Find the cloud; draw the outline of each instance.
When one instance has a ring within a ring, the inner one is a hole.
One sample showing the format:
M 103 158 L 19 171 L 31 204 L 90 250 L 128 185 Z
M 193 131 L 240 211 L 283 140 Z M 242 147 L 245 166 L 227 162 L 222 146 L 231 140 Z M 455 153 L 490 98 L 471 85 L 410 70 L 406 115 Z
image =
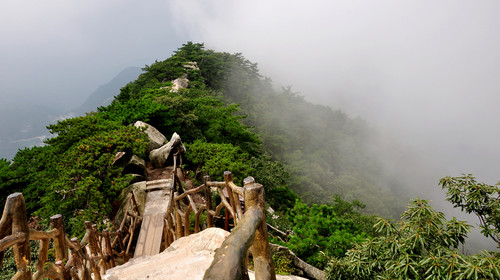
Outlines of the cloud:
M 499 134 L 498 122 L 500 114 L 496 107 L 500 100 L 498 92 L 500 88 L 500 38 L 498 34 L 500 2 L 494 1 L 473 2 L 469 1 L 313 1 L 199 1 L 180 0 L 169 2 L 178 28 L 194 39 L 205 43 L 207 47 L 223 51 L 240 52 L 254 62 L 258 62 L 264 75 L 270 75 L 277 84 L 292 85 L 312 102 L 324 104 L 347 111 L 353 116 L 361 116 L 381 130 L 407 143 L 409 147 L 429 153 L 429 159 L 435 159 L 437 153 L 457 164 L 450 172 L 467 172 L 469 167 L 496 163 L 488 161 L 478 165 L 469 161 L 481 161 L 493 153 L 500 156 L 495 139 Z M 466 160 L 457 155 L 463 149 L 477 151 L 478 155 Z M 497 174 L 485 174 L 486 169 L 473 169 L 491 181 Z M 449 160 L 437 160 L 443 165 Z

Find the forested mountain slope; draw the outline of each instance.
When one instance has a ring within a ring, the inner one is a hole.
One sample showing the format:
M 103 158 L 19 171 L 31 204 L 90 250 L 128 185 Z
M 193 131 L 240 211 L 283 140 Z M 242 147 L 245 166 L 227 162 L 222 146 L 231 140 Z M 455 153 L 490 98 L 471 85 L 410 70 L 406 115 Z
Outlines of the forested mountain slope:
M 248 116 L 241 121 L 253 127 L 262 141 L 264 151 L 284 164 L 290 175 L 289 186 L 308 202 L 323 203 L 333 202 L 333 195 L 337 194 L 347 200 L 359 200 L 367 205 L 366 211 L 387 216 L 399 216 L 408 198 L 396 195 L 400 186 L 395 179 L 385 174 L 373 151 L 370 139 L 373 133 L 367 123 L 359 118 L 353 119 L 341 111 L 307 102 L 298 94 L 293 92 L 290 87 L 275 90 L 270 79 L 261 76 L 256 65 L 247 60 L 240 54 L 221 53 L 203 49 L 202 44 L 187 44 L 176 54 L 176 58 L 154 64 L 149 67 L 150 72 L 158 73 L 156 80 L 161 81 L 172 65 L 182 60 L 197 62 L 203 82 L 211 88 L 223 95 L 225 102 L 240 104 L 239 113 Z M 196 80 L 198 73 L 192 71 L 187 78 Z M 175 75 L 167 78 L 173 79 Z
M 26 149 L 19 152 L 10 164 L 4 160 L 7 171 L 2 174 L 4 178 L 1 186 L 4 191 L 29 189 L 35 197 L 44 197 L 44 189 L 61 188 L 75 189 L 71 185 L 83 183 L 74 179 L 88 176 L 80 174 L 96 172 L 100 175 L 84 181 L 89 185 L 95 180 L 109 191 L 110 199 L 126 181 L 110 188 L 110 184 L 122 181 L 110 178 L 120 173 L 112 167 L 106 168 L 97 164 L 108 164 L 115 152 L 121 149 L 129 149 L 138 153 L 142 151 L 136 142 L 122 143 L 121 135 L 139 137 L 126 126 L 138 120 L 147 121 L 168 136 L 177 131 L 193 152 L 188 153 L 190 167 L 202 172 L 211 172 L 227 169 L 232 169 L 252 172 L 262 172 L 260 180 L 278 193 L 287 185 L 308 203 L 333 203 L 335 194 L 346 200 L 358 200 L 367 205 L 365 211 L 386 216 L 398 216 L 406 200 L 396 196 L 398 185 L 384 173 L 369 147 L 371 130 L 364 120 L 350 118 L 341 111 L 309 103 L 288 88 L 276 92 L 270 79 L 260 76 L 256 65 L 239 55 L 205 50 L 202 44 L 187 43 L 169 59 L 146 66 L 143 74 L 123 88 L 112 103 L 87 116 L 69 119 L 48 127 L 55 137 L 46 141 L 49 146 Z M 212 167 L 202 162 L 207 158 L 201 154 L 212 154 L 222 157 L 221 153 L 233 159 L 233 163 L 214 162 Z M 173 80 L 185 76 L 189 81 L 188 87 L 176 93 L 169 91 Z M 77 158 L 98 148 L 101 155 L 94 151 L 94 157 L 85 157 L 85 164 L 73 166 L 81 161 Z M 32 211 L 43 205 L 46 209 L 52 203 L 41 203 L 41 199 L 36 199 L 32 206 Z M 47 191 L 52 199 L 59 200 L 53 191 Z M 287 198 L 281 201 L 294 201 L 293 195 Z M 283 203 L 283 207 L 293 207 L 292 203 Z M 247 176 L 236 171 L 237 177 Z M 195 67 L 183 67 L 192 62 Z M 111 140 L 113 132 L 118 140 Z M 106 150 L 98 145 L 109 146 Z M 259 159 L 255 161 L 247 161 L 251 158 Z M 65 180 L 71 182 L 67 188 Z M 55 212 L 60 206 L 48 212 Z M 43 181 L 51 181 L 41 186 Z
M 186 43 L 169 59 L 146 66 L 136 80 L 123 87 L 110 104 L 84 116 L 62 120 L 47 126 L 53 137 L 44 142 L 48 145 L 19 150 L 11 162 L 0 158 L 0 205 L 4 204 L 6 195 L 20 191 L 25 195 L 28 214 L 45 224 L 53 214 L 63 214 L 65 229 L 70 235 L 82 237 L 84 221 L 94 221 L 102 228 L 114 226 L 112 220 L 119 204 L 119 193 L 133 181 L 133 175 L 123 173 L 124 167 L 113 164 L 117 152 L 125 152 L 145 159 L 148 140 L 141 130 L 131 125 L 139 120 L 150 124 L 168 137 L 175 132 L 181 136 L 187 151 L 183 164 L 186 175 L 191 181 L 201 184 L 203 175 L 208 174 L 216 181 L 222 180 L 224 170 L 231 170 L 235 183 L 250 175 L 265 187 L 267 205 L 276 210 L 267 220 L 274 228 L 270 236 L 272 242 L 287 246 L 301 258 L 322 269 L 326 268 L 333 279 L 410 278 L 465 279 L 475 273 L 482 276 L 477 279 L 491 279 L 500 277 L 497 255 L 488 253 L 469 257 L 457 253 L 471 226 L 455 219 L 446 220 L 443 214 L 432 209 L 426 200 L 414 199 L 398 222 L 359 213 L 360 208 L 367 213 L 396 217 L 408 200 L 403 195 L 397 180 L 387 175 L 377 160 L 371 140 L 373 133 L 365 120 L 351 118 L 341 111 L 307 102 L 290 88 L 274 89 L 271 80 L 260 75 L 257 66 L 240 55 L 205 50 L 202 44 Z M 484 221 L 483 234 L 498 239 L 498 187 L 475 182 L 472 176 L 443 179 L 442 186 L 448 189 L 448 199 L 453 205 L 477 214 Z M 15 265 L 10 252 L 9 265 L 0 275 L 13 273 Z M 287 269 L 287 259 L 276 259 L 277 267 Z

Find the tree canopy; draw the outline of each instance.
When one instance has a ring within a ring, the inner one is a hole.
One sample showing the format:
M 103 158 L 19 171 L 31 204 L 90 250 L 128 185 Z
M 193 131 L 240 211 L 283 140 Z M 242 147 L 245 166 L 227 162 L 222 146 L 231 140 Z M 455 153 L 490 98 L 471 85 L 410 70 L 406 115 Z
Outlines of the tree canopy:
M 457 207 L 466 212 L 475 214 L 479 219 L 481 232 L 486 236 L 489 237 L 496 242 L 498 247 L 500 248 L 500 189 L 498 185 L 490 185 L 476 181 L 475 177 L 470 174 L 463 174 L 462 176 L 454 177 L 446 177 L 441 179 L 439 183 L 442 187 L 442 188 L 447 190 L 447 200 Z
M 497 254 L 485 251 L 482 255 L 467 256 L 459 253 L 459 245 L 464 243 L 466 237 L 470 227 L 467 223 L 454 219 L 446 220 L 443 213 L 435 211 L 428 203 L 428 201 L 417 198 L 410 203 L 401 220 L 395 223 L 380 217 L 374 227 L 381 235 L 355 245 L 353 249 L 349 250 L 343 258 L 333 258 L 328 265 L 328 271 L 330 279 L 496 279 L 500 278 L 500 262 Z

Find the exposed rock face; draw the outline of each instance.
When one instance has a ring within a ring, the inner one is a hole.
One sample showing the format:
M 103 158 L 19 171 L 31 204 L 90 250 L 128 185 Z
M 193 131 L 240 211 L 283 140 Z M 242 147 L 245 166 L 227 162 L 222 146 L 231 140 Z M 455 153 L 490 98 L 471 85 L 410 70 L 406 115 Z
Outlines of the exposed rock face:
M 145 206 L 146 198 L 146 181 L 142 181 L 130 185 L 130 186 L 122 190 L 121 195 L 120 193 L 119 200 L 122 202 L 116 215 L 115 216 L 115 222 L 119 225 L 122 221 L 126 205 L 130 198 L 130 191 L 132 191 L 136 200 L 138 208 L 140 215 L 143 215 Z
M 172 81 L 173 84 L 171 88 L 171 92 L 177 92 L 180 90 L 178 89 L 187 88 L 188 84 L 189 84 L 189 80 L 187 78 L 183 77 L 179 78 L 178 78 Z
M 215 254 L 215 250 L 220 247 L 229 234 L 227 231 L 217 228 L 208 228 L 202 232 L 178 239 L 168 248 L 163 252 L 157 255 L 135 258 L 123 265 L 111 269 L 106 272 L 104 279 L 109 280 L 180 280 L 182 279 L 199 280 L 203 279 L 204 274 L 213 260 Z M 277 279 L 284 280 L 300 280 L 305 278 L 294 276 L 285 276 L 277 275 Z M 253 273 L 249 272 L 250 279 L 255 279 Z
M 147 135 L 150 141 L 149 149 L 147 150 L 148 154 L 151 150 L 156 149 L 162 146 L 165 142 L 167 140 L 165 136 L 154 127 L 146 123 L 141 121 L 137 121 L 134 125 L 134 126 L 139 128 L 146 127 L 146 130 L 144 131 Z
M 156 279 L 160 280 L 197 279 L 202 279 L 206 269 L 208 268 L 213 260 L 214 252 L 216 248 L 220 247 L 225 238 L 230 234 L 228 232 L 218 228 L 209 228 L 197 234 L 193 234 L 187 237 L 182 238 L 176 241 L 168 248 L 163 252 L 157 255 L 138 258 L 134 258 L 124 265 L 108 270 L 103 278 L 109 280 Z
M 141 158 L 136 155 L 132 155 L 132 156 L 127 163 L 123 171 L 121 172 L 124 174 L 137 174 L 142 176 L 145 177 L 147 176 L 147 172 L 145 162 L 145 160 Z
M 177 148 L 181 150 L 181 152 L 185 152 L 185 148 L 180 137 L 177 133 L 174 133 L 171 138 L 170 141 L 161 147 L 157 149 L 151 151 L 149 157 L 154 167 L 159 168 L 159 167 L 163 167 L 165 163 L 169 157 L 172 152 L 174 153 L 177 152 Z
M 197 64 L 197 62 L 188 62 L 184 65 L 182 66 L 187 69 L 200 70 Z
M 113 163 L 113 165 L 124 167 L 123 168 L 122 174 L 132 174 L 136 175 L 135 181 L 140 181 L 141 177 L 144 181 L 147 176 L 147 171 L 145 163 L 145 160 L 133 154 L 124 152 L 118 152 L 115 156 Z

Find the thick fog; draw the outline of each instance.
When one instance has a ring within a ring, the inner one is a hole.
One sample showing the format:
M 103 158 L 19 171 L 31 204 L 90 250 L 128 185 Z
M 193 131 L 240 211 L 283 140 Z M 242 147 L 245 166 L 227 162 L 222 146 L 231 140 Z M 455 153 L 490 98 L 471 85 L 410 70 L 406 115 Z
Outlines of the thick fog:
M 353 117 L 359 116 L 377 128 L 401 142 L 400 149 L 413 151 L 423 160 L 429 160 L 429 167 L 441 168 L 444 175 L 458 175 L 462 172 L 472 172 L 485 181 L 495 184 L 500 178 L 497 161 L 500 155 L 498 139 L 500 131 L 500 112 L 497 108 L 500 103 L 500 16 L 500 2 L 496 1 L 333 1 L 179 1 L 170 1 L 178 32 L 188 34 L 192 40 L 204 42 L 207 47 L 230 52 L 241 52 L 253 62 L 258 62 L 263 74 L 271 76 L 277 85 L 291 85 L 311 102 L 328 105 L 345 111 Z
M 493 184 L 500 180 L 499 166 L 500 104 L 500 2 L 496 1 L 320 1 L 262 1 L 194 1 L 179 0 L 171 2 L 177 30 L 188 35 L 192 40 L 204 42 L 207 47 L 230 52 L 241 52 L 253 62 L 258 62 L 263 74 L 271 76 L 277 85 L 291 85 L 311 102 L 323 104 L 346 111 L 352 117 L 360 116 L 379 132 L 380 141 L 376 146 L 389 171 L 401 176 L 411 187 L 410 194 L 432 199 L 439 210 L 458 216 L 460 211 L 450 211 L 449 203 L 443 200 L 443 192 L 437 185 L 439 178 L 449 175 L 457 176 L 463 173 L 473 173 L 482 181 Z M 476 223 L 473 216 L 471 222 Z

